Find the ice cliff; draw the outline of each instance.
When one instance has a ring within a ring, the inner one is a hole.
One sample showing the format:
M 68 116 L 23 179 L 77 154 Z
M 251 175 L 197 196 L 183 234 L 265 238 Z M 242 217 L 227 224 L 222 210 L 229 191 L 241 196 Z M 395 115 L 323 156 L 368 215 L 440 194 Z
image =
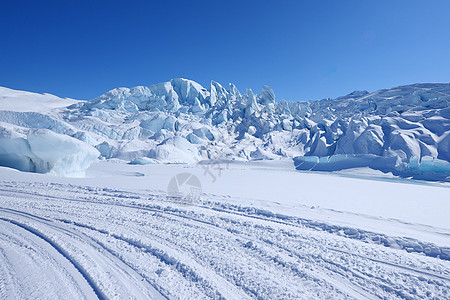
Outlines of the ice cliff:
M 29 111 L 18 109 L 6 100 L 15 91 L 0 89 L 0 121 L 2 126 L 13 132 L 35 129 L 48 130 L 80 141 L 88 147 L 95 147 L 103 158 L 119 158 L 136 162 L 191 163 L 209 159 L 247 160 L 262 159 L 294 158 L 295 165 L 301 170 L 325 170 L 329 171 L 352 167 L 369 167 L 401 176 L 437 180 L 449 180 L 450 142 L 450 84 L 412 84 L 374 92 L 356 91 L 339 98 L 314 101 L 276 101 L 275 94 L 270 87 L 264 86 L 258 95 L 249 89 L 243 95 L 232 83 L 226 88 L 213 80 L 207 89 L 193 81 L 180 78 L 156 85 L 114 89 L 90 101 L 72 101 L 64 106 L 60 104 L 70 99 L 62 99 L 56 107 Z M 2 138 L 2 146 L 7 138 Z

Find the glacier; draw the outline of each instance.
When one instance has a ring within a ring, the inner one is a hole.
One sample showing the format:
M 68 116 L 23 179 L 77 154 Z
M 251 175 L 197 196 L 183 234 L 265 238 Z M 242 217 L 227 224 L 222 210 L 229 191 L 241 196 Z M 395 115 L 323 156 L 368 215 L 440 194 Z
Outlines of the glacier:
M 80 141 L 86 147 L 73 146 L 90 159 L 94 156 L 93 147 L 98 151 L 99 158 L 125 160 L 136 163 L 195 163 L 205 160 L 273 160 L 291 157 L 299 170 L 332 171 L 358 167 L 367 167 L 403 177 L 431 180 L 449 181 L 450 151 L 450 83 L 423 83 L 407 85 L 372 92 L 358 91 L 333 99 L 329 98 L 315 101 L 277 101 L 273 89 L 264 85 L 259 95 L 248 89 L 243 94 L 232 83 L 226 88 L 213 80 L 207 89 L 192 80 L 179 78 L 153 85 L 130 88 L 116 88 L 90 101 L 81 101 L 0 88 L 0 123 L 7 124 L 10 131 L 20 134 L 27 130 L 45 130 Z M 18 155 L 30 157 L 26 143 L 14 148 Z M 7 161 L 18 161 L 16 156 L 3 154 L 0 165 L 8 165 Z M 31 170 L 25 161 L 19 160 L 13 167 L 23 170 Z M 14 106 L 10 100 L 13 96 L 24 101 Z M 25 103 L 32 102 L 35 107 L 24 109 L 19 107 L 31 107 Z M 1 148 L 4 153 L 8 153 L 4 145 L 3 138 Z M 37 168 L 44 173 L 46 168 Z M 79 164 L 85 167 L 89 164 Z
M 76 139 L 69 136 L 56 133 L 47 129 L 29 130 L 27 134 L 18 134 L 24 129 L 15 130 L 11 128 L 0 126 L 0 165 L 14 168 L 23 171 L 42 173 L 48 173 L 59 176 L 74 177 L 84 177 L 85 171 L 90 165 L 100 154 L 96 149 Z
M 233 84 L 226 88 L 213 81 L 207 90 L 190 80 L 179 79 L 149 87 L 119 88 L 90 101 L 82 101 L 0 88 L 0 298 L 93 299 L 125 298 L 142 299 L 254 299 L 351 299 L 410 299 L 447 298 L 450 287 L 450 252 L 448 130 L 448 84 L 415 84 L 371 93 L 358 91 L 340 98 L 301 102 L 278 101 L 270 87 L 264 86 L 258 95 L 249 90 L 242 94 Z M 446 182 L 423 182 L 397 177 L 402 177 Z

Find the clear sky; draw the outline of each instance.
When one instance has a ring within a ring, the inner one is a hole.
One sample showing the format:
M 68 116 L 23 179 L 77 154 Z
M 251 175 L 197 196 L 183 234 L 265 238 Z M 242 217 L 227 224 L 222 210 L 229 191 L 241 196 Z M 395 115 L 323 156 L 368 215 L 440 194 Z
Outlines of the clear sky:
M 355 90 L 374 90 L 418 82 L 450 82 L 450 1 L 364 1 L 283 1 L 233 1 L 113 1 L 14 1 L 0 0 L 0 85 L 16 89 L 50 93 L 80 99 L 91 99 L 115 87 L 126 86 L 148 85 L 179 77 L 190 78 L 209 88 L 210 80 L 215 80 L 227 87 L 231 81 L 243 92 L 248 87 L 259 93 L 262 85 L 269 85 L 274 89 L 277 99 L 298 100 L 312 100 L 343 95 Z

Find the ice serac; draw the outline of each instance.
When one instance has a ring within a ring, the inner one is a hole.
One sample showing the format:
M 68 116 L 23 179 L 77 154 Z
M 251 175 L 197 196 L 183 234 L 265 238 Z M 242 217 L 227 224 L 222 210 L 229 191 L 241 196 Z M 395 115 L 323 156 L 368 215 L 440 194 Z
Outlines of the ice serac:
M 76 139 L 69 136 L 56 133 L 52 131 L 43 129 L 33 130 L 14 130 L 15 128 L 10 128 L 0 127 L 0 165 L 14 168 L 22 171 L 42 173 L 50 173 L 54 175 L 68 177 L 84 177 L 86 170 L 90 165 L 100 154 L 96 149 Z
M 28 142 L 32 152 L 41 162 L 36 164 L 38 172 L 49 172 L 56 175 L 71 177 L 84 177 L 86 170 L 90 165 L 100 154 L 96 149 L 78 140 L 68 136 L 62 135 L 46 130 L 37 130 L 28 135 Z
M 260 96 L 262 103 L 267 110 L 267 111 L 272 112 L 274 112 L 275 108 L 275 95 L 272 89 L 269 87 L 265 85 L 264 85 Z
M 308 170 L 330 170 L 357 167 L 375 168 L 402 176 L 418 178 L 438 178 L 446 181 L 450 180 L 446 165 L 450 160 L 450 83 L 427 83 L 406 85 L 372 92 L 356 91 L 338 98 L 313 101 L 276 101 L 274 90 L 264 85 L 259 94 L 249 89 L 242 95 L 233 83 L 227 88 L 212 80 L 207 89 L 192 80 L 178 78 L 154 85 L 114 89 L 90 101 L 61 101 L 67 105 L 57 104 L 59 97 L 42 95 L 33 98 L 51 105 L 46 111 L 42 105 L 34 111 L 11 108 L 11 95 L 30 97 L 30 93 L 0 90 L 0 122 L 26 129 L 43 129 L 75 138 L 97 149 L 103 158 L 119 158 L 137 162 L 192 163 L 202 160 L 215 159 L 243 160 L 293 158 L 300 169 L 318 163 Z M 16 166 L 27 169 L 27 161 L 22 161 Z M 1 99 L 8 99 L 3 104 Z

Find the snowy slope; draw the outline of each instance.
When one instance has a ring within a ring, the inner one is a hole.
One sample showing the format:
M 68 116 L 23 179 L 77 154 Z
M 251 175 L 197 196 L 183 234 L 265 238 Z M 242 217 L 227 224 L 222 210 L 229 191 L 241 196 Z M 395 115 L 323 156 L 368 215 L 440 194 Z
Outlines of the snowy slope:
M 0 87 L 0 104 L 1 110 L 13 111 L 18 112 L 46 112 L 53 109 L 59 108 L 63 108 L 76 103 L 80 100 L 76 100 L 67 98 L 61 98 L 47 93 L 41 94 L 34 93 L 30 92 L 22 91 L 15 90 L 3 87 Z
M 47 102 L 55 102 L 54 96 L 44 101 L 40 95 L 35 97 L 35 102 L 44 102 L 40 107 L 49 107 L 48 111 L 24 112 L 11 111 L 11 102 L 0 102 L 0 121 L 26 128 L 44 128 L 75 138 L 97 149 L 103 158 L 117 158 L 137 162 L 142 161 L 160 163 L 193 163 L 203 160 L 225 159 L 230 160 L 267 160 L 298 157 L 294 160 L 298 169 L 332 171 L 355 167 L 366 167 L 392 173 L 399 176 L 422 179 L 448 181 L 450 173 L 450 84 L 413 84 L 373 92 L 357 91 L 343 97 L 305 102 L 275 101 L 275 95 L 270 87 L 264 86 L 260 94 L 256 95 L 250 89 L 242 95 L 232 83 L 227 89 L 213 81 L 207 89 L 193 81 L 180 78 L 156 85 L 114 89 L 90 101 L 80 101 L 64 108 L 45 106 Z M 10 95 L 11 91 L 0 90 L 3 94 Z

